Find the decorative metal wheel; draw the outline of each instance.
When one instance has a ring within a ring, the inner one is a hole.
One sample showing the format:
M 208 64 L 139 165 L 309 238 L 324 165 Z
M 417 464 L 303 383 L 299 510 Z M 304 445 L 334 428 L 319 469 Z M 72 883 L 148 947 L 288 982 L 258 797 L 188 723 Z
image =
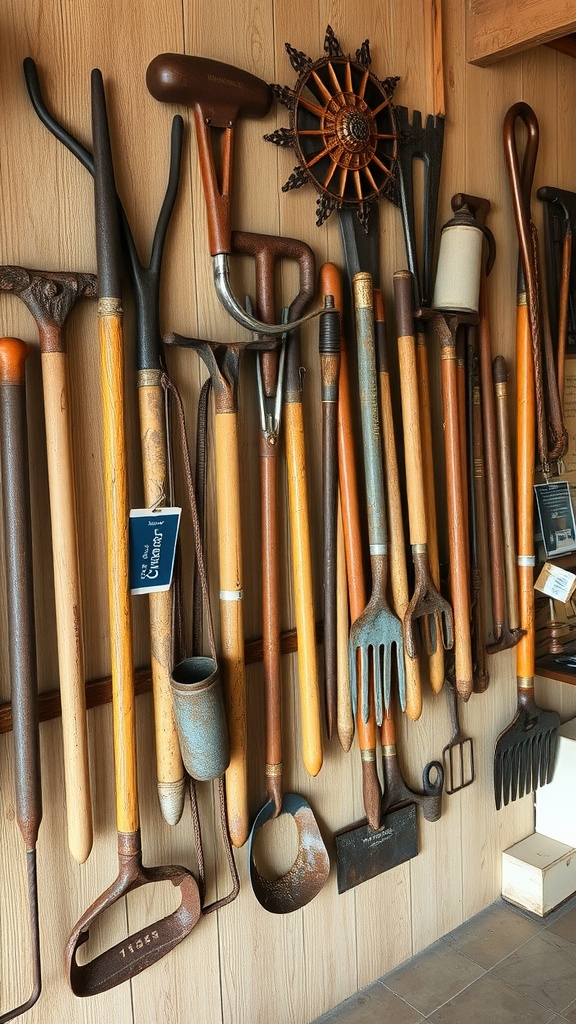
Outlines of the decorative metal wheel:
M 398 78 L 388 78 L 381 82 L 369 69 L 371 61 L 368 41 L 357 51 L 355 60 L 343 53 L 332 29 L 327 27 L 324 48 L 328 55 L 314 62 L 302 52 L 286 44 L 290 62 L 299 75 L 295 89 L 276 85 L 272 87 L 277 98 L 290 111 L 290 127 L 280 129 L 264 138 L 278 145 L 293 148 L 300 162 L 282 188 L 287 191 L 311 182 L 320 194 L 317 203 L 317 225 L 322 224 L 335 208 L 356 207 L 361 221 L 367 222 L 370 205 L 383 196 L 397 203 L 396 166 L 398 140 L 395 112 L 392 99 Z

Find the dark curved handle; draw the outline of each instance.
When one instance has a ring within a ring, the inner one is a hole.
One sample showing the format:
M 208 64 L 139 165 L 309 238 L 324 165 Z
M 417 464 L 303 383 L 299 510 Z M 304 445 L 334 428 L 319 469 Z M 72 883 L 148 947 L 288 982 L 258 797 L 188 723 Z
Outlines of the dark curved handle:
M 28 852 L 34 849 L 42 816 L 38 715 L 36 640 L 34 612 L 32 552 L 25 384 L 25 362 L 28 352 L 25 342 L 14 338 L 0 339 L 0 442 L 5 555 L 7 570 L 7 599 L 9 655 L 15 760 L 16 816 Z
M 161 102 L 178 103 L 190 107 L 199 107 L 203 115 L 214 127 L 227 128 L 233 127 L 238 116 L 253 118 L 262 118 L 270 111 L 273 97 L 270 87 L 264 80 L 235 66 L 208 58 L 174 53 L 161 53 L 149 63 L 146 74 L 147 87 L 152 96 Z
M 120 256 L 119 229 L 117 211 L 117 198 L 115 184 L 104 88 L 102 74 L 99 69 L 93 69 L 91 76 L 92 118 L 92 128 L 94 152 L 94 184 L 95 206 L 96 240 L 99 296 L 120 298 L 121 293 Z

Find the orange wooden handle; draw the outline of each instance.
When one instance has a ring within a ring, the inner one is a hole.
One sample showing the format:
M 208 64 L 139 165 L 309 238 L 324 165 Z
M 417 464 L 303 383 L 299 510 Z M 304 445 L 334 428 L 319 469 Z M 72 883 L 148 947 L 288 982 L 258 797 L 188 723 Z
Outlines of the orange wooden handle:
M 244 659 L 244 647 L 240 495 L 237 426 L 237 413 L 219 413 L 215 417 L 215 453 L 217 500 L 220 596 L 221 658 L 227 705 L 227 714 L 230 748 L 230 760 L 226 775 L 227 814 L 231 841 L 235 847 L 241 847 L 246 842 L 249 830 L 247 775 L 246 673 Z
M 115 759 L 117 824 L 118 833 L 134 834 L 139 825 L 137 786 L 131 608 L 129 593 L 127 463 L 125 432 L 123 346 L 122 316 L 118 313 L 99 314 L 99 329 L 104 439 L 104 459 L 107 541 L 107 553 L 114 743 Z
M 284 410 L 286 429 L 286 452 L 288 472 L 288 483 L 296 626 L 298 641 L 298 661 L 300 700 L 302 728 L 302 754 L 304 765 L 311 776 L 316 776 L 320 770 L 323 758 L 322 750 L 320 700 L 317 665 L 308 508 L 302 404 L 298 402 L 285 403 Z
M 454 344 L 443 342 L 441 348 L 442 389 L 444 413 L 446 480 L 448 511 L 448 533 L 450 560 L 451 603 L 453 607 L 454 619 L 456 689 L 465 701 L 472 694 L 473 676 L 470 625 L 470 604 L 468 584 L 468 563 L 469 555 L 466 545 L 466 533 L 464 525 L 464 511 L 461 492 L 462 488 L 458 404 L 457 362 Z
M 535 667 L 534 582 L 534 568 L 532 563 L 534 555 L 533 514 L 533 491 L 536 448 L 534 366 L 533 362 L 527 304 L 523 302 L 518 304 L 516 345 L 517 359 L 517 491 L 518 525 L 518 569 L 520 625 L 526 632 L 516 646 L 516 660 L 517 676 L 522 679 L 533 679 Z
M 15 338 L 7 337 L 2 339 L 2 344 L 0 348 L 0 384 L 8 384 L 23 385 L 25 382 L 25 364 L 28 353 L 28 347 L 23 340 Z

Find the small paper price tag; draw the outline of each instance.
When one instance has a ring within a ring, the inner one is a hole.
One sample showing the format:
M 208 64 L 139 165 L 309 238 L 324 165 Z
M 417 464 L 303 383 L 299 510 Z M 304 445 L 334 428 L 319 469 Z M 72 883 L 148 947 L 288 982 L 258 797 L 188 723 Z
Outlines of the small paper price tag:
M 546 561 L 534 585 L 537 590 L 556 600 L 565 604 L 568 602 L 576 587 L 576 575 L 560 567 Z
M 142 594 L 168 590 L 171 585 L 181 510 L 180 508 L 161 508 L 153 511 L 149 509 L 134 509 L 130 511 L 129 526 L 129 570 L 130 590 L 131 594 Z

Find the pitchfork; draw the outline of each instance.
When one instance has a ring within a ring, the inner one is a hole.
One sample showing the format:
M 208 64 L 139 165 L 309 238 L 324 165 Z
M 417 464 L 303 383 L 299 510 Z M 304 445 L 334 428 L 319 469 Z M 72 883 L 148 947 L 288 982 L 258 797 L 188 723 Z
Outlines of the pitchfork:
M 405 700 L 405 672 L 402 624 L 387 604 L 386 589 L 388 563 L 387 526 L 378 404 L 375 354 L 372 279 L 370 274 L 364 272 L 354 275 L 353 282 L 358 353 L 358 370 L 361 404 L 362 431 L 368 508 L 368 527 L 372 576 L 372 592 L 368 605 L 352 625 L 349 642 L 350 680 L 353 703 L 356 699 L 358 658 L 360 653 L 362 717 L 366 722 L 369 716 L 369 659 L 372 652 L 375 712 L 378 725 L 382 725 L 384 708 L 390 708 L 392 649 L 396 648 L 398 687 L 403 705 Z

